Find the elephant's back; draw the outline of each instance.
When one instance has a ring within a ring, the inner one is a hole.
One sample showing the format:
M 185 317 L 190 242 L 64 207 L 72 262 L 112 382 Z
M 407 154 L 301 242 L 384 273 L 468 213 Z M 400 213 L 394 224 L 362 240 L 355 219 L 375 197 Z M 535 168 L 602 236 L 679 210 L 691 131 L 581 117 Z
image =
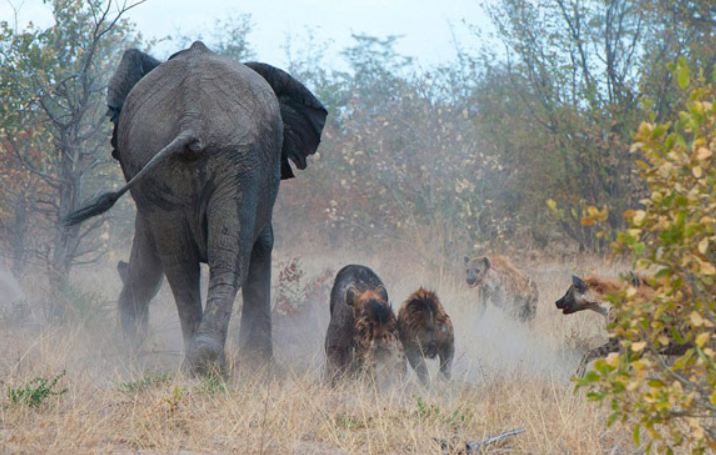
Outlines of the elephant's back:
M 153 156 L 183 130 L 191 129 L 199 138 L 206 153 L 212 155 L 235 151 L 244 148 L 248 150 L 262 137 L 281 137 L 282 131 L 278 102 L 273 91 L 266 81 L 249 68 L 228 58 L 220 56 L 208 50 L 200 43 L 195 43 L 192 47 L 163 63 L 141 80 L 129 94 L 122 111 L 119 127 L 119 144 L 120 158 L 128 178 L 132 176 Z

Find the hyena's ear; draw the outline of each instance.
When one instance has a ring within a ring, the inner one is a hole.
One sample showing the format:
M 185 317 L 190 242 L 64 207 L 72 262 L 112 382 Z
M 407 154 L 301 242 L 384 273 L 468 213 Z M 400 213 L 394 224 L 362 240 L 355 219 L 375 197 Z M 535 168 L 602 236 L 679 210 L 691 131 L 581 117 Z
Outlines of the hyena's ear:
M 486 256 L 485 256 L 480 260 L 483 264 L 485 269 L 489 269 L 491 267 L 491 263 L 490 259 Z
M 376 287 L 375 291 L 380 294 L 380 295 L 383 299 L 385 302 L 389 302 L 389 299 L 387 291 L 383 285 Z
M 464 263 L 467 265 L 468 264 L 470 260 L 468 256 L 464 256 Z
M 579 277 L 575 275 L 572 275 L 572 285 L 580 292 L 584 292 L 586 291 L 588 286 L 587 286 L 586 282 Z
M 356 300 L 359 295 L 359 291 L 354 286 L 350 286 L 346 291 L 346 302 L 349 306 L 353 306 Z

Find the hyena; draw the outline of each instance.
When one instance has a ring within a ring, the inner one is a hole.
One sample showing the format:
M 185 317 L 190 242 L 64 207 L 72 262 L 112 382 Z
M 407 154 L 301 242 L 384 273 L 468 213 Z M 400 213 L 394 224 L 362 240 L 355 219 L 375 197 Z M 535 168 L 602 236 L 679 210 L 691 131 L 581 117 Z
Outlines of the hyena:
M 420 381 L 425 385 L 429 385 L 429 377 L 426 365 L 425 358 L 433 359 L 437 356 L 440 362 L 440 372 L 446 379 L 450 379 L 451 369 L 454 353 L 454 330 L 449 316 L 445 311 L 436 293 L 425 289 L 421 287 L 416 291 L 402 304 L 398 314 L 398 325 L 400 336 L 408 361 L 417 374 Z
M 566 315 L 586 310 L 591 310 L 604 316 L 607 326 L 615 321 L 615 315 L 605 298 L 606 294 L 617 292 L 622 286 L 619 282 L 598 277 L 590 276 L 583 278 L 573 275 L 571 284 L 564 296 L 555 302 L 557 308 L 561 310 Z M 587 352 L 582 358 L 576 372 L 576 376 L 583 376 L 589 363 L 595 359 L 604 357 L 613 352 L 620 352 L 620 340 L 616 337 L 610 337 L 606 343 Z M 647 279 L 631 273 L 630 278 L 631 283 L 644 298 L 649 298 L 654 292 L 654 288 L 649 285 Z M 659 353 L 665 355 L 681 355 L 689 348 L 690 344 L 679 344 L 673 343 Z
M 403 348 L 399 338 L 397 320 L 389 303 L 387 291 L 379 277 L 370 268 L 359 265 L 348 265 L 338 272 L 331 291 L 330 308 L 331 317 L 326 336 L 325 345 L 327 360 L 326 370 L 328 379 L 333 382 L 345 373 L 356 372 L 362 370 L 381 381 L 402 377 L 406 371 L 406 363 Z
M 533 280 L 515 268 L 505 256 L 494 255 L 496 256 L 484 256 L 471 259 L 465 255 L 464 259 L 466 270 L 466 281 L 469 286 L 478 288 L 479 310 L 481 316 L 489 303 L 508 313 L 512 317 L 522 322 L 529 322 L 533 320 L 536 314 L 536 309 L 539 296 L 537 285 Z

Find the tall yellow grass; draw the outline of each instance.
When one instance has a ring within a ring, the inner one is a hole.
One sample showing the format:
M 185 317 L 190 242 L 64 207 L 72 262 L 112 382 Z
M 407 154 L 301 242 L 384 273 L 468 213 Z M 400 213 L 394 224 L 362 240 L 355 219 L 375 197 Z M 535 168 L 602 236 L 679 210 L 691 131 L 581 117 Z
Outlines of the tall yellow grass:
M 457 349 L 452 382 L 436 381 L 429 391 L 419 386 L 412 372 L 406 384 L 380 391 L 365 381 L 348 381 L 333 389 L 321 383 L 322 333 L 307 332 L 297 357 L 296 346 L 283 346 L 276 341 L 276 365 L 259 370 L 235 363 L 227 383 L 186 377 L 178 371 L 181 360 L 179 326 L 170 292 L 165 288 L 151 306 L 151 335 L 139 353 L 130 357 L 117 331 L 113 309 L 103 318 L 81 319 L 60 326 L 6 321 L 0 327 L 0 377 L 3 389 L 23 386 L 37 376 L 48 377 L 67 371 L 58 385 L 68 392 L 48 399 L 38 409 L 10 403 L 4 389 L 0 401 L 0 453 L 122 453 L 160 454 L 169 453 L 322 454 L 442 453 L 434 439 L 446 439 L 458 445 L 520 426 L 527 431 L 504 444 L 515 453 L 549 454 L 554 453 L 594 454 L 631 452 L 630 436 L 620 428 L 605 428 L 606 411 L 588 403 L 569 381 L 579 358 L 579 347 L 604 337 L 603 323 L 597 315 L 562 316 L 553 305 L 568 285 L 570 273 L 591 271 L 613 276 L 621 269 L 595 260 L 568 265 L 536 261 L 522 266 L 538 281 L 541 296 L 534 327 L 525 327 L 490 309 L 480 321 L 474 315 L 475 292 L 464 286 L 459 263 L 451 270 L 435 270 L 409 259 L 397 260 L 394 255 L 365 257 L 337 253 L 303 257 L 309 274 L 330 266 L 336 271 L 345 256 L 372 267 L 386 282 L 394 307 L 420 284 L 436 290 L 455 324 Z M 110 300 L 116 298 L 120 283 L 111 263 L 104 270 L 80 270 L 75 278 L 81 287 L 98 290 Z M 234 343 L 229 343 L 229 358 L 236 359 Z M 328 301 L 322 323 L 327 321 Z M 290 252 L 276 252 L 279 258 Z

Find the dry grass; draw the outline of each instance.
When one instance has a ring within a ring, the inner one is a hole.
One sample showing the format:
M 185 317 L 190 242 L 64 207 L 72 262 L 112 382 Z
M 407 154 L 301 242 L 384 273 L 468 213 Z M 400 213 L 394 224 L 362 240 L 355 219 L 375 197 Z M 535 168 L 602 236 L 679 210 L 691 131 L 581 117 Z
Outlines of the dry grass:
M 605 429 L 605 413 L 574 392 L 569 378 L 579 359 L 575 347 L 595 336 L 603 336 L 598 316 L 580 315 L 565 319 L 552 305 L 565 289 L 571 272 L 598 271 L 615 276 L 615 267 L 596 262 L 566 265 L 532 263 L 529 270 L 540 286 L 541 299 L 534 327 L 528 328 L 508 320 L 496 311 L 488 311 L 484 318 L 476 321 L 470 308 L 475 294 L 463 285 L 459 268 L 437 272 L 411 265 L 409 274 L 392 256 L 363 258 L 353 255 L 358 262 L 372 266 L 387 282 L 394 307 L 420 284 L 435 288 L 456 326 L 457 350 L 453 382 L 437 382 L 430 392 L 418 386 L 412 373 L 409 383 L 383 392 L 364 382 L 348 382 L 333 390 L 320 383 L 323 332 L 307 329 L 301 348 L 285 345 L 277 333 L 275 367 L 256 372 L 236 364 L 227 383 L 187 378 L 177 371 L 181 360 L 179 327 L 171 297 L 165 288 L 152 306 L 151 338 L 137 357 L 129 358 L 116 331 L 113 311 L 57 327 L 6 321 L 0 328 L 0 376 L 4 390 L 0 400 L 0 453 L 241 453 L 290 454 L 441 453 L 433 438 L 474 441 L 518 426 L 528 430 L 508 443 L 514 453 L 567 453 L 578 454 L 631 453 L 630 436 L 617 428 Z M 4 389 L 21 387 L 36 377 L 52 377 L 64 370 L 66 374 L 58 384 L 68 392 L 50 397 L 37 408 L 11 403 Z M 109 265 L 104 272 L 85 272 L 78 280 L 84 288 L 100 289 L 109 300 L 118 294 L 119 280 Z M 337 270 L 346 254 L 303 258 L 310 275 L 327 266 Z M 324 316 L 319 314 L 319 324 L 327 323 L 327 300 Z M 300 319 L 292 328 L 302 331 Z M 232 359 L 236 348 L 229 346 Z

